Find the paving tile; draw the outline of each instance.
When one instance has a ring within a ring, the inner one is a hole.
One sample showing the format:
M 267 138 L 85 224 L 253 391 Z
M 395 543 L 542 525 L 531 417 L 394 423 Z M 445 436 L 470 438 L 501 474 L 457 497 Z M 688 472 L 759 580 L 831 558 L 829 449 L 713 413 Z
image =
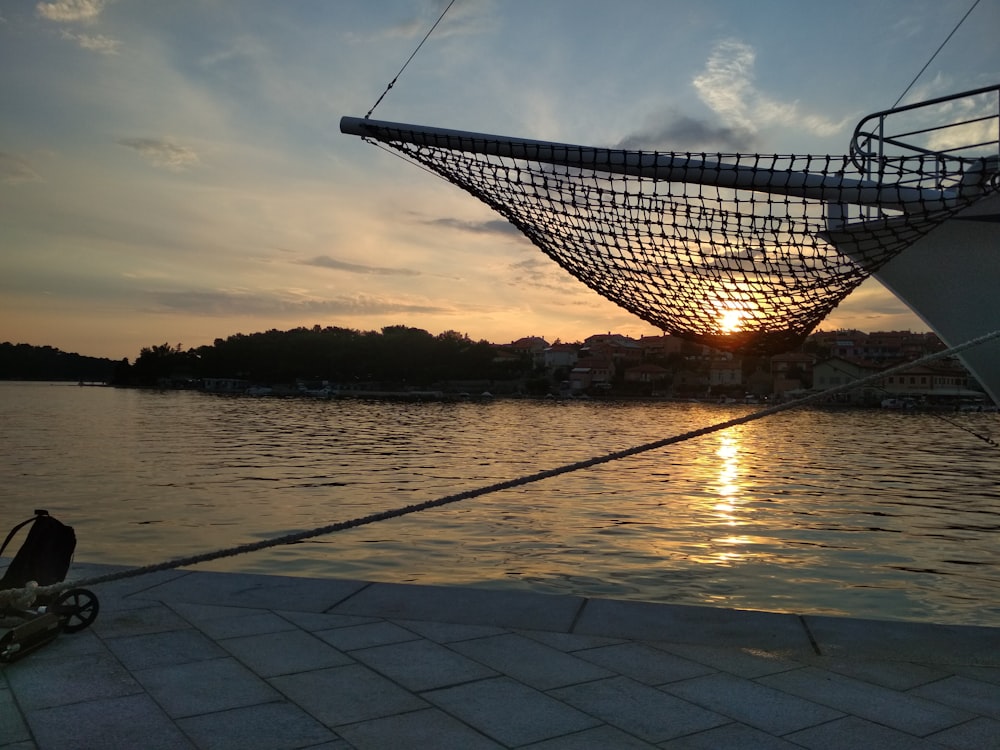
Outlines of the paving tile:
M 599 721 L 547 695 L 505 677 L 500 677 L 424 693 L 422 697 L 493 739 L 508 746 L 517 746 L 549 739 L 599 725 Z
M 145 598 L 215 605 L 309 612 L 323 612 L 370 584 L 345 580 L 300 578 L 238 573 L 222 573 L 198 571 L 171 580 L 142 592 Z
M 0 749 L 49 750 L 66 747 L 221 747 L 332 750 L 372 747 L 532 747 L 538 750 L 599 747 L 728 748 L 842 747 L 1000 749 L 1000 629 L 885 623 L 810 616 L 804 619 L 828 655 L 813 652 L 799 617 L 686 606 L 592 600 L 520 592 L 300 579 L 193 571 L 173 571 L 98 586 L 102 611 L 92 629 L 60 637 L 26 659 L 0 668 Z
M 649 644 L 654 647 L 727 673 L 746 678 L 754 678 L 800 667 L 801 663 L 782 654 L 756 648 L 742 647 L 724 647 L 696 644 L 678 644 L 653 641 Z
M 576 656 L 648 685 L 657 685 L 714 673 L 715 669 L 640 643 L 625 643 L 576 652 Z
M 34 662 L 49 660 L 60 660 L 73 657 L 106 652 L 106 646 L 91 628 L 77 633 L 69 634 L 61 634 L 48 644 L 31 653 L 29 658 Z
M 224 657 L 227 653 L 213 641 L 200 632 L 192 628 L 182 630 L 106 639 L 105 643 L 127 669 L 132 670 Z
M 100 653 L 88 654 L 56 660 L 32 660 L 33 655 L 4 668 L 11 690 L 16 696 L 22 710 L 26 711 L 103 698 L 119 697 L 140 693 L 142 688 L 111 654 L 106 651 Z
M 305 612 L 298 612 L 284 610 L 276 612 L 278 615 L 304 630 L 311 632 L 378 622 L 380 618 Z
M 257 612 L 252 610 L 246 614 L 208 620 L 197 624 L 198 628 L 211 638 L 218 639 L 291 631 L 296 628 L 283 618 L 271 612 Z
M 1000 721 L 986 718 L 979 718 L 931 735 L 927 739 L 939 743 L 953 750 L 1000 750 Z
M 291 700 L 329 727 L 374 719 L 428 707 L 427 703 L 384 677 L 361 665 L 348 665 L 271 678 L 270 683 Z
M 216 639 L 285 631 L 296 629 L 293 623 L 267 610 L 261 609 L 181 603 L 171 603 L 171 607 L 189 622 L 210 637 Z
M 190 624 L 165 605 L 153 604 L 138 608 L 114 611 L 109 613 L 101 612 L 90 627 L 96 635 L 106 638 L 155 633 L 189 628 Z
M 867 682 L 896 690 L 905 691 L 950 676 L 950 668 L 935 665 L 931 666 L 900 661 L 818 658 L 812 661 L 813 666 Z
M 263 680 L 234 659 L 226 658 L 138 670 L 134 674 L 151 696 L 174 718 L 190 716 L 277 701 L 281 696 Z
M 444 646 L 424 639 L 352 651 L 351 656 L 412 691 L 419 692 L 484 678 L 496 676 L 497 672 Z
M 885 622 L 834 617 L 806 616 L 804 620 L 824 656 L 897 660 L 939 664 L 969 664 L 983 666 L 1000 666 L 1000 629 L 972 626 L 943 625 L 909 622 Z
M 565 652 L 570 652 L 602 646 L 611 645 L 624 642 L 623 639 L 599 636 L 532 630 L 518 630 L 520 634 Z
M 964 676 L 984 682 L 988 682 L 992 684 L 1000 684 L 1000 667 L 988 667 L 965 665 L 949 665 L 948 670 L 955 674 Z
M 504 747 L 437 709 L 426 709 L 348 725 L 338 728 L 338 732 L 357 750 L 384 750 L 388 748 L 432 748 L 436 750 L 498 750 Z
M 650 742 L 659 742 L 729 723 L 729 718 L 625 677 L 616 677 L 554 690 L 548 694 L 608 723 Z
M 452 644 L 451 648 L 539 690 L 544 690 L 612 676 L 612 672 L 590 662 L 517 634 L 505 634 Z
M 407 629 L 389 622 L 381 621 L 376 621 L 368 624 L 343 627 L 332 630 L 317 631 L 313 634 L 341 651 L 351 651 L 357 649 L 420 639 L 418 635 Z
M 210 748 L 214 750 L 291 750 L 336 740 L 338 736 L 292 703 L 282 701 L 186 718 L 178 720 L 178 725 L 201 748 Z
M 438 643 L 449 643 L 500 634 L 507 632 L 504 628 L 484 625 L 472 625 L 411 620 L 396 620 L 397 624 L 418 634 L 423 637 Z
M 718 646 L 752 647 L 774 652 L 810 654 L 814 653 L 809 637 L 797 616 L 762 612 L 738 611 L 699 606 L 658 604 L 644 602 L 589 599 L 573 628 L 573 633 L 609 636 L 640 640 L 659 640 L 674 643 L 691 643 Z
M 1 689 L 0 694 L 0 747 L 15 743 L 25 743 L 30 741 L 30 734 L 27 726 L 14 700 L 13 695 L 9 689 Z
M 331 613 L 376 616 L 392 619 L 417 620 L 463 624 L 488 625 L 510 628 L 527 628 L 568 632 L 583 602 L 581 597 L 549 595 L 523 591 L 493 590 L 438 586 L 421 586 L 385 583 L 377 583 L 366 588 L 330 610 Z
M 920 697 L 987 717 L 1000 720 L 1000 686 L 959 676 L 954 676 L 910 690 L 908 694 Z
M 219 641 L 220 645 L 258 675 L 268 677 L 354 663 L 352 659 L 315 636 L 300 630 L 237 637 Z
M 663 750 L 801 750 L 801 746 L 741 723 L 735 722 L 726 725 L 669 741 L 657 746 Z
M 255 614 L 268 614 L 270 610 L 259 608 L 255 609 L 251 608 L 182 602 L 170 601 L 165 603 L 191 623 L 199 626 L 206 622 L 222 619 L 245 616 Z
M 40 749 L 59 748 L 63 750 L 93 750 L 97 748 L 142 748 L 146 750 L 195 750 L 193 745 L 154 702 L 145 694 L 108 698 L 37 710 L 28 713 L 28 718 Z
M 853 716 L 849 716 L 826 724 L 786 735 L 786 739 L 805 747 L 817 750 L 857 750 L 861 748 L 877 748 L 881 750 L 941 750 L 941 746 L 934 742 L 869 721 Z
M 652 750 L 658 747 L 639 739 L 616 728 L 604 725 L 533 744 L 527 746 L 525 750 Z
M 841 712 L 805 699 L 732 675 L 720 673 L 664 685 L 661 689 L 669 693 L 732 718 L 763 731 L 780 736 L 841 717 Z
M 973 718 L 971 714 L 918 697 L 812 667 L 800 669 L 760 678 L 759 682 L 775 688 L 871 721 L 922 736 L 941 730 Z
M 98 597 L 102 610 L 110 611 L 130 608 L 134 606 L 148 606 L 148 602 L 136 601 L 134 597 L 141 597 L 143 592 L 152 587 L 186 575 L 186 571 L 174 569 L 143 574 L 113 581 L 94 584 L 87 583 L 82 580 L 134 570 L 129 566 L 121 566 L 87 563 L 81 563 L 74 560 L 66 577 L 67 582 L 83 582 L 83 587 L 93 591 Z

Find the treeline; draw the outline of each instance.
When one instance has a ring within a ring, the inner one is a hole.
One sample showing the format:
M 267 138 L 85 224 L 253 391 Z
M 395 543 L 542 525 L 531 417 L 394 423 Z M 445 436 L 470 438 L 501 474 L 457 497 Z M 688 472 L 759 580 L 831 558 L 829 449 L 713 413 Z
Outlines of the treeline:
M 426 386 L 445 380 L 506 379 L 518 365 L 497 364 L 494 346 L 486 341 L 473 341 L 466 335 L 451 330 L 435 336 L 424 330 L 405 326 L 389 326 L 377 332 L 318 326 L 310 328 L 233 335 L 209 345 L 184 350 L 181 345 L 162 344 L 143 348 L 133 364 L 119 363 L 113 382 L 122 385 L 155 385 L 170 381 L 176 384 L 207 378 L 237 378 L 260 384 L 281 384 L 301 380 L 337 383 L 371 382 Z
M 68 353 L 49 346 L 37 346 L 5 342 L 0 344 L 0 380 L 108 382 L 112 380 L 116 368 L 120 365 L 113 360 L 85 356 L 75 353 Z

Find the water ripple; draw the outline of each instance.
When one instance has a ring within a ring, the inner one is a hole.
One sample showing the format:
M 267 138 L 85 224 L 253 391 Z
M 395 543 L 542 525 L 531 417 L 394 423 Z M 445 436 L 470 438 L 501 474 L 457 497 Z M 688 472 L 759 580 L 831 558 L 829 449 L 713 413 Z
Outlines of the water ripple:
M 785 413 L 662 449 L 472 500 L 323 538 L 212 563 L 214 569 L 433 583 L 517 587 L 541 591 L 810 613 L 999 625 L 1000 450 L 928 414 L 805 410 Z M 206 395 L 0 383 L 0 467 L 7 482 L 0 527 L 9 527 L 40 505 L 77 526 L 79 559 L 131 564 L 146 564 L 319 526 L 499 482 L 686 432 L 746 413 L 746 407 L 656 403 L 619 404 L 506 401 L 455 404 L 226 398 Z M 996 414 L 948 415 L 978 433 L 997 432 Z

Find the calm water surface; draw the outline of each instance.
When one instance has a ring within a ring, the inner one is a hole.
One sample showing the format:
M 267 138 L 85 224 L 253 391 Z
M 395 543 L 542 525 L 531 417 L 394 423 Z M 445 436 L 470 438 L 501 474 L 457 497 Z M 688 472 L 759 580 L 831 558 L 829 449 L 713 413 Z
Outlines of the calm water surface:
M 895 412 L 798 410 L 648 453 L 460 503 L 299 543 L 205 564 L 206 569 L 388 581 L 518 588 L 560 593 L 793 612 L 1000 626 L 1000 449 L 968 432 L 1000 438 L 998 414 L 947 414 L 958 426 L 933 415 Z M 148 564 L 337 522 L 490 484 L 686 432 L 747 413 L 754 407 L 664 403 L 615 404 L 586 402 L 413 403 L 234 398 L 187 392 L 152 392 L 46 384 L 0 383 L 0 529 L 4 531 L 42 506 L 78 530 L 77 560 L 135 565 Z

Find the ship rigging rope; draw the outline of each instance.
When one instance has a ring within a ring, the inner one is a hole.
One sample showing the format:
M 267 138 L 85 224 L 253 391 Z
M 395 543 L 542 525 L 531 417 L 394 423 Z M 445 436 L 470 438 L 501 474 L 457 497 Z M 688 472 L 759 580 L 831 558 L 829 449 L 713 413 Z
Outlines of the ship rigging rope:
M 573 463 L 423 502 L 417 503 L 319 527 L 219 550 L 114 572 L 108 574 L 40 587 L 32 585 L 25 588 L 0 591 L 0 607 L 7 603 L 24 601 L 25 594 L 51 596 L 68 589 L 95 585 L 193 565 L 301 541 L 458 502 L 517 487 L 655 450 L 765 418 L 786 411 L 824 400 L 836 394 L 875 384 L 884 378 L 981 345 L 1000 338 L 1000 329 L 961 344 L 850 382 L 739 417 L 687 432 Z
M 408 58 L 394 78 L 389 82 L 386 88 L 366 114 L 365 119 L 369 119 L 375 109 L 394 86 L 399 78 L 427 40 L 437 27 L 454 4 L 455 0 L 451 0 L 439 17 Z
M 895 102 L 891 108 L 897 107 L 906 95 L 931 64 L 972 12 L 978 5 L 981 0 L 974 0 L 973 3 L 956 25 L 932 55 Z

